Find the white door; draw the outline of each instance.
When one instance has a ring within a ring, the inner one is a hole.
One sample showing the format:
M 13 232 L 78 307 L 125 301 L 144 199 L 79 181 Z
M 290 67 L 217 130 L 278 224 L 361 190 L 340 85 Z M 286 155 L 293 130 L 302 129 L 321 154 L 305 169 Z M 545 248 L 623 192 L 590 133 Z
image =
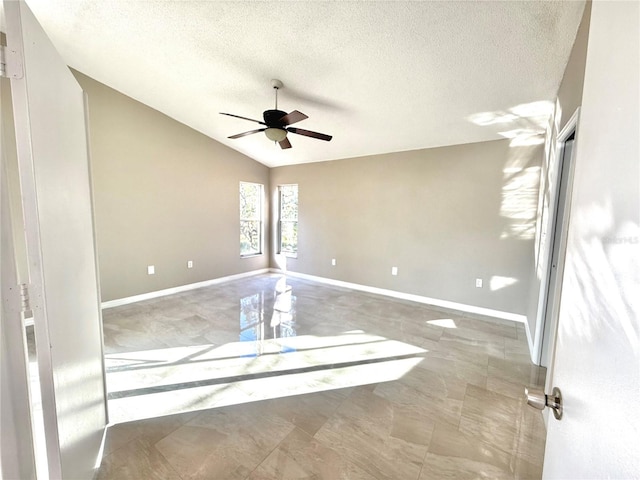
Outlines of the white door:
M 20 182 L 27 250 L 29 288 L 36 340 L 49 479 L 92 479 L 106 423 L 106 404 L 104 383 L 100 305 L 94 237 L 84 94 L 24 1 L 4 1 L 7 30 L 7 58 L 13 65 L 11 82 Z
M 640 4 L 636 2 L 607 2 L 593 1 L 592 7 L 583 96 L 575 156 L 575 171 L 555 354 L 548 377 L 547 394 L 556 385 L 563 394 L 564 416 L 560 421 L 549 419 L 543 479 L 640 479 L 640 150 L 639 146 L 640 74 Z

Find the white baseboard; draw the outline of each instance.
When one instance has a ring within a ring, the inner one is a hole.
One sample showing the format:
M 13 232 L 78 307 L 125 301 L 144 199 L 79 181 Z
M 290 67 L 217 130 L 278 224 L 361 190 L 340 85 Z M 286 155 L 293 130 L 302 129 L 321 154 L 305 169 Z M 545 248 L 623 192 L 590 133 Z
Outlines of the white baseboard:
M 113 300 L 102 302 L 101 308 L 104 309 L 129 304 L 182 292 L 190 290 L 209 286 L 249 277 L 264 273 L 268 273 L 271 269 L 265 268 L 248 272 L 226 276 L 200 282 L 179 286 L 161 290 Z
M 285 271 L 271 268 L 270 272 L 279 273 L 340 287 L 402 299 L 449 309 L 464 312 L 502 319 L 526 324 L 526 315 L 517 314 L 470 305 L 438 299 L 386 289 L 347 282 L 301 273 L 289 271 Z M 527 330 L 527 337 L 531 345 L 527 328 L 524 329 Z
M 453 310 L 502 319 L 526 324 L 526 316 L 507 312 L 433 298 L 386 289 L 353 283 L 301 273 L 271 268 L 266 268 L 185 285 L 104 302 L 100 305 L 104 309 L 134 303 L 199 288 L 210 286 L 269 272 L 278 273 L 340 287 L 407 300 Z M 527 328 L 525 328 L 530 349 L 532 345 L 532 339 Z
M 534 340 L 530 333 L 528 323 L 525 323 L 525 330 L 531 359 L 532 363 L 536 365 L 540 365 L 540 362 L 538 358 L 537 359 L 536 349 L 534 349 Z M 526 318 L 525 316 L 525 320 L 526 322 Z

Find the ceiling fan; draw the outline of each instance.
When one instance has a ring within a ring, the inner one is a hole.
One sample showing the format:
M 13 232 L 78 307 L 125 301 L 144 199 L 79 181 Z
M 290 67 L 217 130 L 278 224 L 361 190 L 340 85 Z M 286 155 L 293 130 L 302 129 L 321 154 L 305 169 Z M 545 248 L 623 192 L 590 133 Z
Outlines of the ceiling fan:
M 274 79 L 271 83 L 275 91 L 275 109 L 263 111 L 263 117 L 264 121 L 257 120 L 233 114 L 220 112 L 220 114 L 251 121 L 265 126 L 264 127 L 230 136 L 227 138 L 235 139 L 260 132 L 264 132 L 268 139 L 278 143 L 282 149 L 287 149 L 293 147 L 286 136 L 288 132 L 309 137 L 327 141 L 331 140 L 333 136 L 294 127 L 289 127 L 293 124 L 308 118 L 308 116 L 296 110 L 287 113 L 278 109 L 278 91 L 283 85 L 280 80 Z

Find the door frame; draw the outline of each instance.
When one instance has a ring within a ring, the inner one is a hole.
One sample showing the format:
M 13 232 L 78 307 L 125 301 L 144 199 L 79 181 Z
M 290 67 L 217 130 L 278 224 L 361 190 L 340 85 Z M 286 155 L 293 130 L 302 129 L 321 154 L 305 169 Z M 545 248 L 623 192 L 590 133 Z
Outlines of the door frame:
M 24 324 L 22 318 L 22 297 L 20 292 L 14 245 L 15 235 L 11 209 L 8 177 L 9 173 L 8 161 L 17 161 L 14 150 L 8 147 L 8 140 L 5 136 L 12 128 L 5 124 L 5 113 L 1 110 L 7 108 L 0 99 L 0 183 L 0 266 L 0 293 L 2 302 L 0 309 L 0 478 L 36 478 L 36 463 L 29 383 L 29 371 Z
M 534 352 L 536 363 L 546 367 L 551 371 L 554 354 L 562 284 L 562 275 L 565 258 L 576 155 L 580 113 L 579 106 L 558 134 L 556 134 L 553 150 L 556 161 L 550 177 L 553 183 L 553 189 L 550 193 L 550 197 L 546 228 L 547 234 L 545 240 L 541 285 L 539 290 L 536 325 L 534 336 Z M 573 134 L 573 146 L 570 158 L 565 158 L 565 145 Z M 558 208 L 563 195 L 565 207 L 562 212 L 558 212 Z M 558 268 L 553 269 L 552 260 L 557 252 Z M 568 167 L 565 182 L 561 182 L 562 172 Z M 557 276 L 554 283 L 555 287 L 551 289 L 551 279 L 553 275 Z M 554 240 L 559 233 L 560 238 L 557 244 Z M 559 213 L 562 218 L 557 218 Z

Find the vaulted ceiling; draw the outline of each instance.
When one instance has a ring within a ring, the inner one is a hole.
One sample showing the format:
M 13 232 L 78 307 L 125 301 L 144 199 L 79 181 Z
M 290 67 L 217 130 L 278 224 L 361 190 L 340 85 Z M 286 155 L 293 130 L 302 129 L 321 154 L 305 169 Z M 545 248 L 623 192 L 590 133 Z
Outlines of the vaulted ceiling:
M 529 138 L 544 128 L 567 62 L 585 2 L 557 1 L 395 1 L 387 2 L 175 1 L 26 0 L 69 66 L 269 166 L 327 160 L 505 138 Z M 310 117 L 294 126 L 333 135 L 331 143 L 289 134 L 293 148 L 284 151 L 260 133 L 233 140 L 227 136 L 260 127 L 252 122 L 220 115 L 221 111 L 262 120 L 262 111 L 274 107 L 273 77 L 285 83 L 279 94 L 280 110 L 300 110 Z

